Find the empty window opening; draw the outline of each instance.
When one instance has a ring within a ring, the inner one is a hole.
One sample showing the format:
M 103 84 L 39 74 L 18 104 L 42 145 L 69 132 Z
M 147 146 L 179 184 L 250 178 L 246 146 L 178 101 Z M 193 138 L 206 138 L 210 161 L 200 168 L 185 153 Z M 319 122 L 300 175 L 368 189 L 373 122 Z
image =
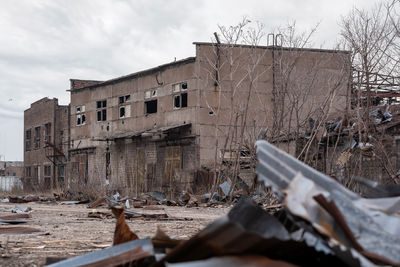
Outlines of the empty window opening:
M 76 125 L 84 125 L 86 120 L 86 118 L 85 114 L 79 114 L 81 115 L 77 115 Z
M 35 138 L 34 142 L 35 140 L 35 148 L 39 148 L 40 146 L 40 126 L 36 127 L 35 128 L 35 135 L 34 140 Z
M 125 116 L 125 107 L 123 107 L 125 106 L 121 107 L 120 106 L 119 115 L 120 118 L 124 118 Z
M 26 135 L 25 146 L 26 151 L 29 151 L 31 148 L 31 129 L 30 129 L 26 131 Z
M 51 142 L 51 123 L 47 123 L 46 125 L 45 123 L 45 144 L 46 146 L 46 142 Z
M 104 110 L 97 111 L 97 121 L 105 121 L 107 120 L 107 116 L 106 109 L 102 109 Z
M 119 116 L 120 120 L 122 118 L 126 118 L 130 117 L 130 110 L 131 106 L 130 105 L 126 105 L 124 106 L 120 106 L 119 109 Z
M 187 102 L 188 98 L 187 97 L 187 93 L 181 93 L 183 94 L 175 95 L 174 98 L 174 108 L 177 109 L 187 107 Z
M 79 106 L 76 106 L 76 113 L 78 113 L 85 112 L 85 106 L 83 105 Z
M 130 95 L 125 95 L 127 96 L 123 96 L 119 97 L 119 104 L 121 104 L 125 103 L 130 100 Z
M 106 109 L 107 105 L 107 101 L 105 100 L 101 100 L 103 101 L 97 101 L 96 103 L 97 111 L 97 121 L 106 121 L 107 119 L 107 111 Z
M 148 114 L 157 113 L 157 99 L 155 100 L 146 101 L 145 104 L 146 112 L 144 113 Z
M 107 101 L 106 100 L 103 100 L 95 102 L 98 103 L 96 105 L 98 109 L 101 108 L 106 108 L 107 106 Z

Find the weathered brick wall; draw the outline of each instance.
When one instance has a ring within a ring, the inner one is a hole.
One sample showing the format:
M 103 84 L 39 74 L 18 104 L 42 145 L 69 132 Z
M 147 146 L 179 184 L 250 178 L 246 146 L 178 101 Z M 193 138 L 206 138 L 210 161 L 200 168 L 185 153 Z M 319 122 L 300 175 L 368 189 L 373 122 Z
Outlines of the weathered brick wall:
M 57 169 L 51 161 L 45 154 L 49 155 L 53 153 L 51 149 L 45 143 L 45 124 L 50 123 L 51 125 L 51 130 L 50 132 L 51 138 L 50 142 L 56 144 L 56 146 L 61 147 L 61 144 L 68 139 L 68 106 L 59 106 L 56 98 L 51 99 L 47 98 L 43 98 L 31 104 L 30 108 L 24 111 L 24 163 L 25 169 L 30 168 L 31 177 L 24 177 L 24 181 L 28 184 L 37 183 L 44 188 L 48 188 L 55 185 L 55 178 L 57 173 Z M 35 127 L 40 127 L 40 147 L 35 147 Z M 30 149 L 27 149 L 26 144 L 26 132 L 29 128 L 31 131 L 31 144 Z M 45 185 L 44 174 L 45 166 L 51 166 L 51 175 L 47 179 L 47 180 Z M 38 167 L 38 180 L 34 181 L 34 167 Z M 61 131 L 63 131 L 63 136 L 61 136 Z

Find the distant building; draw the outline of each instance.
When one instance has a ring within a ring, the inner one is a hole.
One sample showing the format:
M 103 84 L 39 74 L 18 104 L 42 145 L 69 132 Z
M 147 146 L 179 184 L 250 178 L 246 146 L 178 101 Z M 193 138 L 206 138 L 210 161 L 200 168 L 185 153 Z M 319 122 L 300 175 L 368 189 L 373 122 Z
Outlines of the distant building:
M 36 187 L 41 188 L 53 188 L 64 185 L 65 180 L 65 166 L 67 162 L 66 154 L 68 150 L 69 130 L 68 122 L 69 118 L 69 106 L 59 105 L 56 98 L 50 99 L 46 97 L 31 104 L 30 108 L 24 111 L 24 180 L 23 178 L 24 188 Z
M 0 161 L 0 176 L 9 176 L 22 177 L 23 175 L 24 168 L 23 163 L 22 161 Z

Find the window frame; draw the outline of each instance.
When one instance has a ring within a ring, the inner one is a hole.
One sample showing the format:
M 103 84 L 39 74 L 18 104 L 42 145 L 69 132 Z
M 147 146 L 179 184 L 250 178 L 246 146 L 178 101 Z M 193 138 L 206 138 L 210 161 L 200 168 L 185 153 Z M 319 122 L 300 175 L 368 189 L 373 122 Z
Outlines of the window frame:
M 28 128 L 25 132 L 25 151 L 30 151 L 31 149 L 32 132 L 32 131 L 31 127 L 29 130 Z M 28 131 L 29 133 L 29 139 L 28 136 Z
M 96 101 L 96 118 L 97 122 L 102 122 L 107 121 L 107 100 L 105 99 L 103 100 Z M 100 121 L 99 119 L 100 116 Z
M 187 82 L 183 82 L 179 83 L 176 83 L 172 85 L 173 105 L 173 109 L 176 110 L 189 107 L 188 106 L 188 94 L 187 90 L 188 90 Z M 177 102 L 176 100 L 177 98 L 179 102 L 177 106 L 176 104 Z M 185 101 L 182 100 L 185 98 Z

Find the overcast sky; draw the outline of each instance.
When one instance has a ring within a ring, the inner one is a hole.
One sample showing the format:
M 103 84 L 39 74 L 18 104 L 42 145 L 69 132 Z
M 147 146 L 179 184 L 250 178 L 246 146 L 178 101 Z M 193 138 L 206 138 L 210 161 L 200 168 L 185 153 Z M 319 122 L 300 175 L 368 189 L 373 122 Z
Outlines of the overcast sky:
M 295 20 L 299 29 L 306 30 L 321 22 L 314 40 L 317 47 L 332 48 L 339 38 L 340 29 L 338 25 L 341 15 L 347 14 L 352 7 L 371 8 L 375 1 L 369 0 L 280 0 L 239 1 L 233 0 L 220 1 L 184 0 L 143 0 L 139 1 L 95 0 L 90 1 L 78 0 L 50 0 L 46 1 L 34 0 L 1 0 L 0 13 L 0 160 L 23 160 L 23 111 L 29 107 L 31 103 L 44 97 L 58 98 L 60 104 L 69 104 L 69 78 L 104 80 L 135 72 L 179 59 L 195 55 L 193 41 L 210 41 L 213 33 L 217 30 L 217 25 L 235 25 L 245 16 L 254 21 L 258 20 L 264 24 L 267 32 L 271 32 L 278 27 Z

